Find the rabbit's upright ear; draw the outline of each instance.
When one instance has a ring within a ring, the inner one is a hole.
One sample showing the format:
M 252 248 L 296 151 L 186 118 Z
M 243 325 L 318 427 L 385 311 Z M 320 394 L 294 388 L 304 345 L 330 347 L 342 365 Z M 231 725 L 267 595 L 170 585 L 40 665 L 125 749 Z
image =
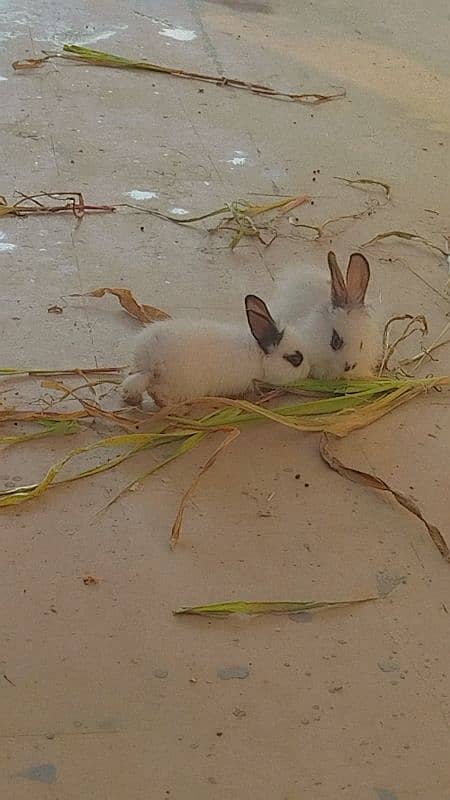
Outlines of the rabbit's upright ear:
M 350 257 L 347 270 L 346 279 L 348 303 L 352 305 L 363 305 L 370 277 L 370 269 L 368 260 L 361 253 L 353 253 Z
M 245 299 L 245 305 L 248 322 L 251 331 L 259 346 L 266 355 L 272 352 L 282 339 L 283 331 L 279 330 L 266 305 L 260 298 L 254 295 L 247 295 Z
M 331 251 L 328 254 L 328 265 L 331 277 L 331 299 L 333 307 L 344 307 L 347 303 L 347 290 L 345 280 L 337 261 L 335 253 Z

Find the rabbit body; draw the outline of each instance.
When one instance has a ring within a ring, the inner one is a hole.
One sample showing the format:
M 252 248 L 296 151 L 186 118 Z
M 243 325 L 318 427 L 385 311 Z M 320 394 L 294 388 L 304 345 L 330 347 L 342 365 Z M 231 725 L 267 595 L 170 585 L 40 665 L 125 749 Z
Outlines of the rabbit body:
M 249 330 L 242 325 L 203 320 L 164 320 L 150 325 L 138 335 L 135 344 L 132 372 L 122 385 L 122 394 L 128 402 L 140 402 L 145 391 L 149 393 L 157 405 L 161 407 L 195 399 L 204 396 L 240 396 L 251 388 L 254 379 L 277 383 L 292 383 L 306 376 L 309 370 L 308 362 L 299 351 L 299 335 L 288 326 L 284 332 L 278 332 L 279 343 L 265 343 L 266 353 Z M 301 356 L 300 364 L 293 366 L 285 357 L 297 353 Z

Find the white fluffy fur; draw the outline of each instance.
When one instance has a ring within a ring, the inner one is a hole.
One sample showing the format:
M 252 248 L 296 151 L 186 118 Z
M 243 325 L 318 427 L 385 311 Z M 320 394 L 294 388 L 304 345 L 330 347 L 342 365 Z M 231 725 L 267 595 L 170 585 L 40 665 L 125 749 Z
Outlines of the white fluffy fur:
M 284 322 L 295 325 L 302 337 L 311 367 L 311 377 L 333 379 L 344 376 L 352 378 L 371 376 L 380 360 L 382 339 L 380 326 L 372 311 L 365 304 L 333 308 L 331 301 L 331 283 L 325 270 L 311 267 L 300 267 L 282 276 L 271 302 L 271 306 L 274 315 Z M 334 329 L 345 343 L 340 350 L 334 351 L 330 345 Z
M 236 396 L 244 394 L 252 385 L 252 380 L 257 379 L 280 384 L 294 383 L 308 375 L 309 363 L 301 345 L 301 338 L 291 326 L 287 326 L 279 344 L 270 354 L 265 355 L 245 325 L 236 325 L 211 321 L 175 320 L 165 320 L 150 325 L 136 337 L 132 368 L 132 372 L 122 385 L 122 394 L 128 402 L 139 402 L 146 391 L 160 407 L 194 399 L 203 396 Z M 304 360 L 298 368 L 293 366 L 282 356 L 297 351 L 304 353 Z

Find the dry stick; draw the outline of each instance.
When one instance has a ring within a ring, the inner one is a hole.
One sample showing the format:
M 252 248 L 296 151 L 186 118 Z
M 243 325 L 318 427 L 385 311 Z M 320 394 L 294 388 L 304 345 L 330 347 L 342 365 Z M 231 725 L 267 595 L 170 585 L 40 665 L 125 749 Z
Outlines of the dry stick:
M 201 478 L 214 463 L 221 452 L 233 442 L 240 434 L 240 430 L 236 428 L 228 429 L 229 430 L 228 435 L 214 451 L 200 469 L 196 477 L 188 488 L 184 493 L 181 500 L 175 521 L 172 527 L 170 542 L 170 547 L 173 551 L 180 537 L 184 513 L 188 502 L 190 498 L 196 489 L 199 483 Z M 221 430 L 227 430 L 225 427 Z
M 342 476 L 357 484 L 379 490 L 387 492 L 393 496 L 396 501 L 408 511 L 414 515 L 423 522 L 434 544 L 444 559 L 450 563 L 450 551 L 446 542 L 439 529 L 427 521 L 422 514 L 420 508 L 416 505 L 412 499 L 393 489 L 383 480 L 377 476 L 345 466 L 331 451 L 330 443 L 331 439 L 326 433 L 322 433 L 320 440 L 320 454 L 322 458 L 328 466 Z
M 27 59 L 13 63 L 13 68 L 17 70 L 37 67 L 53 58 L 69 59 L 104 67 L 139 69 L 168 74 L 176 77 L 202 81 L 219 86 L 226 86 L 249 91 L 258 95 L 276 98 L 283 98 L 309 105 L 316 105 L 346 96 L 345 89 L 330 95 L 321 94 L 313 92 L 299 94 L 280 91 L 264 85 L 224 76 L 217 76 L 188 71 L 182 69 L 162 66 L 145 61 L 135 61 L 111 54 L 72 44 L 64 44 L 63 52 L 51 53 L 44 52 L 44 57 L 39 59 Z
M 108 205 L 94 205 L 86 204 L 82 192 L 44 192 L 33 195 L 26 195 L 21 192 L 17 192 L 22 196 L 20 200 L 13 204 L 8 204 L 4 196 L 0 196 L 0 216 L 12 215 L 17 216 L 24 216 L 32 214 L 43 214 L 60 213 L 69 211 L 80 220 L 86 212 L 92 212 L 111 213 L 115 211 L 115 207 Z M 64 198 L 68 202 L 64 205 L 47 206 L 37 200 L 41 197 L 45 197 L 51 199 L 59 199 Z M 23 205 L 27 201 L 31 201 L 35 205 Z
M 379 368 L 378 377 L 382 376 L 385 370 L 389 369 L 388 363 L 400 343 L 407 339 L 413 334 L 418 332 L 421 333 L 422 337 L 428 333 L 427 319 L 422 315 L 413 316 L 409 314 L 392 316 L 387 322 L 384 328 L 383 337 L 383 357 Z M 409 320 L 402 334 L 391 344 L 389 342 L 390 327 L 395 321 Z
M 413 372 L 416 372 L 422 365 L 425 359 L 428 358 L 429 360 L 436 361 L 431 354 L 438 349 L 450 343 L 450 338 L 443 341 L 441 340 L 446 334 L 450 328 L 450 323 L 447 323 L 439 335 L 431 345 L 430 347 L 422 348 L 422 351 L 409 359 L 405 359 L 399 363 L 404 366 L 415 363 Z
M 82 375 L 83 373 L 87 375 L 105 374 L 110 373 L 116 374 L 121 372 L 127 367 L 123 366 L 116 367 L 78 368 L 69 369 L 41 370 L 37 369 L 23 370 L 12 368 L 0 368 L 0 378 L 3 377 L 17 378 L 22 377 L 37 377 L 60 376 Z

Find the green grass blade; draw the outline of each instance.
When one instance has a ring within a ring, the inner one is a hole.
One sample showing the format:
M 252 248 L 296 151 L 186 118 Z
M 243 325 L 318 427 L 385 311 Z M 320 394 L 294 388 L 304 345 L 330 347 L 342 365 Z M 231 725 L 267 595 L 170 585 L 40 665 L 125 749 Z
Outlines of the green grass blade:
M 274 613 L 275 614 L 284 614 L 301 613 L 307 611 L 349 606 L 360 604 L 378 599 L 377 597 L 371 596 L 369 597 L 343 601 L 247 601 L 239 600 L 198 606 L 182 607 L 174 611 L 174 615 L 184 615 L 227 616 L 231 614 L 258 615 Z

